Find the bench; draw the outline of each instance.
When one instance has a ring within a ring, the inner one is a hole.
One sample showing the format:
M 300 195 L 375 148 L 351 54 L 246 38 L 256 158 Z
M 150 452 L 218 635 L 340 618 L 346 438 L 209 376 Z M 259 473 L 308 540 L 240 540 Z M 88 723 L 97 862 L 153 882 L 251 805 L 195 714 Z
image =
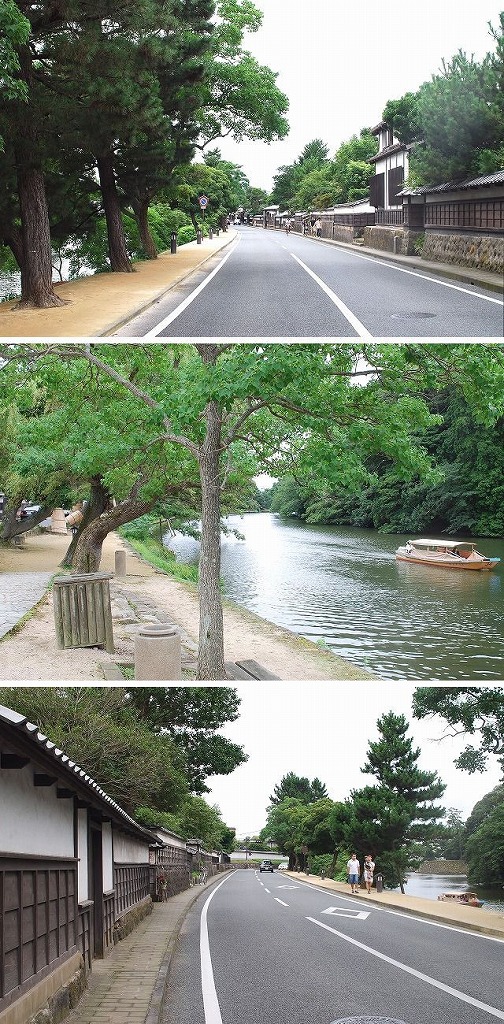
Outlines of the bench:
M 227 679 L 236 680 L 277 680 L 280 678 L 270 672 L 253 659 L 248 659 L 235 662 L 226 662 L 225 667 Z

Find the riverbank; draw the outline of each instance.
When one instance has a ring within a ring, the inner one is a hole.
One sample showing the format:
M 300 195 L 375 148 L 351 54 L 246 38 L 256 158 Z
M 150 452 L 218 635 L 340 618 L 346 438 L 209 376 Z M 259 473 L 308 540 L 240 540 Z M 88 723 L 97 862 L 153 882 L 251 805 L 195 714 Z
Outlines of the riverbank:
M 114 572 L 115 550 L 122 549 L 127 552 L 127 575 L 111 579 L 111 592 L 115 653 L 110 654 L 99 648 L 57 649 L 55 639 L 52 594 L 50 589 L 26 618 L 0 641 L 1 673 L 2 681 L 89 681 L 118 678 L 113 672 L 115 666 L 132 663 L 134 656 L 134 639 L 140 625 L 148 623 L 172 623 L 180 629 L 182 644 L 184 679 L 194 679 L 199 621 L 197 589 L 194 585 L 176 580 L 142 560 L 118 534 L 109 534 L 104 544 L 100 571 Z M 346 661 L 228 601 L 224 601 L 225 660 L 233 662 L 246 659 L 256 660 L 281 680 L 317 680 L 374 679 L 372 675 Z M 29 533 L 22 548 L 0 548 L 0 572 L 28 574 L 43 571 L 59 574 L 59 565 L 70 539 L 62 535 Z

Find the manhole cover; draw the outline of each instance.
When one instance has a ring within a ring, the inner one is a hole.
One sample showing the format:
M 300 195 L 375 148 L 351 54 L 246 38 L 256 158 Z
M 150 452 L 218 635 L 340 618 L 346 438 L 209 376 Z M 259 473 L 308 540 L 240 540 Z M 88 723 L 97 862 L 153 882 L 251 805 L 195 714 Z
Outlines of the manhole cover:
M 435 318 L 437 314 L 426 312 L 416 311 L 418 312 L 412 311 L 414 312 L 406 312 L 392 313 L 390 318 L 401 319 L 420 319 Z
M 332 1022 L 332 1024 L 405 1024 L 407 1023 L 399 1019 L 380 1016 L 359 1016 L 357 1017 L 353 1016 L 340 1019 L 336 1021 Z

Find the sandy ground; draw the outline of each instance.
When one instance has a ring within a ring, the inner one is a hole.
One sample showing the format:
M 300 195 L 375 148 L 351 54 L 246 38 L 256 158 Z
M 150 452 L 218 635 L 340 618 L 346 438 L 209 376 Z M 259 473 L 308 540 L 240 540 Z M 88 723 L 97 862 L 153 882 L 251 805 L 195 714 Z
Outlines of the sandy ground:
M 0 643 L 1 681 L 88 681 L 104 679 L 103 665 L 118 660 L 131 660 L 138 620 L 128 610 L 139 602 L 156 609 L 181 629 L 183 646 L 194 651 L 198 632 L 198 602 L 196 590 L 189 584 L 181 583 L 147 565 L 116 534 L 110 534 L 105 543 L 100 571 L 114 571 L 114 550 L 125 547 L 127 551 L 127 576 L 111 580 L 111 587 L 116 651 L 113 656 L 98 648 L 58 650 L 55 643 L 52 596 L 49 592 L 18 630 L 8 635 Z M 282 680 L 320 680 L 373 679 L 371 675 L 290 632 L 226 601 L 224 611 L 225 661 L 255 659 Z M 59 571 L 59 564 L 69 542 L 65 536 L 42 534 L 27 536 L 24 548 L 0 549 L 0 570 L 4 572 Z

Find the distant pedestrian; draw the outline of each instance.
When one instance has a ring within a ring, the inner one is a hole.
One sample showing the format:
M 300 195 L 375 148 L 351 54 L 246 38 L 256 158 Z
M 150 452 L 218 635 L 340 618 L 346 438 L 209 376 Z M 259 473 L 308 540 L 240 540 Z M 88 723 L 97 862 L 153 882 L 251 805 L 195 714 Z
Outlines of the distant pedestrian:
M 317 237 L 321 237 L 322 229 L 322 225 L 321 220 L 317 219 L 314 226 L 316 234 Z
M 373 877 L 375 865 L 370 854 L 365 857 L 363 868 L 364 877 L 364 881 L 366 886 L 367 894 L 370 895 L 371 888 L 373 881 Z
M 313 234 L 315 229 L 316 219 L 316 218 L 312 216 L 310 219 L 311 233 Z
M 287 219 L 285 223 L 285 230 L 287 234 L 289 234 L 291 229 L 291 220 L 289 219 Z
M 348 880 L 351 887 L 351 892 L 354 894 L 358 894 L 358 887 L 360 876 L 360 863 L 357 858 L 355 851 L 347 863 Z

